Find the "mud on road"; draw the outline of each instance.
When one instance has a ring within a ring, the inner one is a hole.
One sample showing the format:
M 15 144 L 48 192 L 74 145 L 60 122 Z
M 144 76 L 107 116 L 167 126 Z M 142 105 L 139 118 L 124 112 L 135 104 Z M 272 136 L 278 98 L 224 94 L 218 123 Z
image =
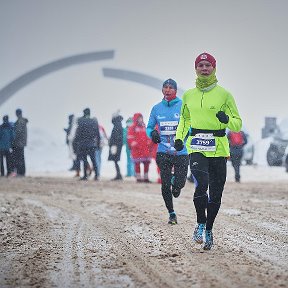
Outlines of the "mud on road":
M 28 177 L 23 179 L 0 179 L 0 238 L 1 242 L 0 255 L 0 287 L 7 287 L 242 287 L 288 287 L 288 201 L 287 182 L 271 183 L 227 183 L 224 193 L 222 206 L 214 225 L 214 237 L 215 245 L 211 251 L 203 251 L 201 246 L 192 242 L 191 237 L 196 222 L 192 197 L 194 188 L 193 184 L 187 183 L 179 198 L 174 200 L 179 225 L 167 225 L 167 214 L 161 194 L 159 184 L 137 184 L 129 180 L 115 183 L 107 180 L 83 182 L 65 178 L 36 178 Z

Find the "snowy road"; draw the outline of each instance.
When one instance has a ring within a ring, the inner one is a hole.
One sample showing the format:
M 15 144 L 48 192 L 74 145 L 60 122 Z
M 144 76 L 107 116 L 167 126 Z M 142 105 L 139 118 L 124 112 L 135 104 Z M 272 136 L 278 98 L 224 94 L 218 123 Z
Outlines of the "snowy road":
M 192 244 L 191 237 L 195 222 L 195 217 L 192 199 L 193 184 L 187 182 L 180 197 L 175 203 L 179 224 L 171 227 L 167 223 L 167 215 L 158 184 L 137 184 L 130 180 L 116 184 L 107 180 L 82 182 L 74 179 L 64 178 L 28 177 L 24 179 L 0 179 L 1 227 L 1 254 L 0 287 L 7 287 L 242 287 L 288 287 L 288 270 L 287 266 L 288 252 L 288 200 L 287 187 L 288 181 L 235 183 L 228 181 L 224 192 L 223 203 L 214 227 L 215 245 L 211 251 L 203 251 L 200 245 Z

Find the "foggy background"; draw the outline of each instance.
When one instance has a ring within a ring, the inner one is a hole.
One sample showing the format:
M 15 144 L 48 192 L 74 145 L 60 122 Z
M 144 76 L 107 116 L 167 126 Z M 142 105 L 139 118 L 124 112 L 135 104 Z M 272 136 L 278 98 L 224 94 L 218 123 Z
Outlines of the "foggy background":
M 185 90 L 195 86 L 194 61 L 198 54 L 205 51 L 211 53 L 217 59 L 217 72 L 218 84 L 230 91 L 236 100 L 244 125 L 255 141 L 260 138 L 265 116 L 272 116 L 280 119 L 287 116 L 287 96 L 286 82 L 288 62 L 288 20 L 287 16 L 288 0 L 251 0 L 233 1 L 229 0 L 209 1 L 179 0 L 180 1 L 162 0 L 155 1 L 113 0 L 98 1 L 94 0 L 0 0 L 0 89 L 23 74 L 40 66 L 59 59 L 77 54 L 110 50 L 115 50 L 115 55 L 113 59 L 77 65 L 58 71 L 41 78 L 22 89 L 0 106 L 0 121 L 6 113 L 12 121 L 16 120 L 15 109 L 22 108 L 24 117 L 29 118 L 28 135 L 28 147 L 31 133 L 53 138 L 53 144 L 65 146 L 65 135 L 63 128 L 67 127 L 69 113 L 80 117 L 84 108 L 90 107 L 92 116 L 96 116 L 109 135 L 112 129 L 111 118 L 112 113 L 119 109 L 125 120 L 136 112 L 142 112 L 146 123 L 152 106 L 162 98 L 161 88 L 156 89 L 133 82 L 103 77 L 102 68 L 124 69 L 141 73 L 164 80 L 168 78 L 176 79 L 179 87 Z

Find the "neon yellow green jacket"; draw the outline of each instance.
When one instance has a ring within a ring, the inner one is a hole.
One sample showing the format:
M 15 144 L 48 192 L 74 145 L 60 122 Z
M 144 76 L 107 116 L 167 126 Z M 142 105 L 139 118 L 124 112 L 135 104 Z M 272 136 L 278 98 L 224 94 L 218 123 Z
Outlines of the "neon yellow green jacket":
M 233 96 L 221 86 L 217 85 L 209 91 L 203 91 L 197 88 L 189 89 L 183 94 L 180 121 L 176 133 L 176 139 L 180 139 L 183 141 L 190 128 L 198 129 L 219 130 L 227 128 L 236 132 L 240 131 L 242 126 L 242 121 L 239 115 Z M 215 137 L 216 145 L 216 151 L 200 151 L 207 157 L 226 157 L 230 156 L 228 139 L 225 135 L 224 137 Z M 218 111 L 224 111 L 229 116 L 229 120 L 228 124 L 221 123 L 216 116 Z M 194 136 L 189 136 L 186 142 L 187 150 L 189 154 L 193 152 L 200 152 L 191 149 L 190 145 L 191 141 Z

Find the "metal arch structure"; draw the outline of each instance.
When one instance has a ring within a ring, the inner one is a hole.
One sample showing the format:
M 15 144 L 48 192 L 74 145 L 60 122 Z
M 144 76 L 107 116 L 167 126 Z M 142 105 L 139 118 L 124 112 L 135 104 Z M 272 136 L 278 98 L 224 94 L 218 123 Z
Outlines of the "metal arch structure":
M 120 69 L 106 68 L 102 68 L 104 77 L 108 77 L 130 81 L 139 83 L 157 89 L 157 90 L 162 89 L 163 81 L 166 81 L 158 78 L 153 77 L 146 74 L 141 73 L 127 70 Z M 180 96 L 184 93 L 184 90 L 178 87 L 177 91 Z
M 74 65 L 114 58 L 114 50 L 106 50 L 108 51 L 93 52 L 75 55 L 59 59 L 55 61 L 45 64 L 30 71 L 22 75 L 11 82 L 5 86 L 0 90 L 0 106 L 17 92 L 26 86 L 40 78 L 46 75 L 68 67 Z M 123 69 L 103 68 L 103 73 L 104 77 L 108 77 L 130 81 L 138 83 L 154 88 L 158 90 L 162 88 L 162 85 L 164 80 L 141 73 Z M 178 94 L 182 95 L 184 92 L 184 90 L 178 87 Z
M 50 73 L 55 72 L 64 68 L 78 64 L 82 64 L 84 63 L 103 60 L 110 59 L 114 58 L 114 50 L 106 50 L 108 51 L 91 52 L 89 53 L 79 54 L 63 58 L 57 60 L 43 65 L 32 70 L 20 76 L 5 86 L 0 90 L 0 105 L 1 105 L 17 92 L 24 87 L 28 85 L 32 82 Z

